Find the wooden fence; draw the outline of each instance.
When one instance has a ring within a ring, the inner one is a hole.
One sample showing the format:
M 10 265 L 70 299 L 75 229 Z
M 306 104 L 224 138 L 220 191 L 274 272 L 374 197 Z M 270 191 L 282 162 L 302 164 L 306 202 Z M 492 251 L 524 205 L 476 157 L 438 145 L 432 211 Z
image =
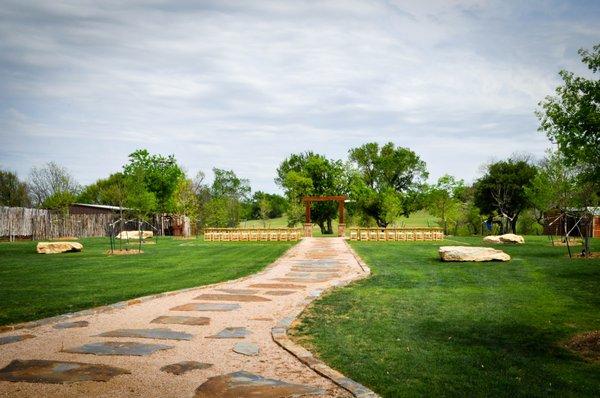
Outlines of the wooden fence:
M 236 241 L 296 241 L 302 238 L 301 228 L 259 228 L 255 229 L 249 228 L 206 228 L 204 231 L 204 237 L 205 241 L 235 242 Z
M 0 209 L 0 238 L 12 240 L 19 239 L 30 239 L 34 240 L 55 239 L 63 237 L 76 237 L 80 238 L 87 237 L 107 236 L 107 225 L 112 222 L 116 216 L 112 214 L 76 214 L 66 215 L 42 209 L 35 209 L 16 207 L 1 207 Z
M 350 240 L 371 241 L 422 241 L 443 240 L 444 238 L 443 230 L 440 228 L 434 228 L 425 227 L 421 228 L 387 228 L 383 229 L 379 228 L 350 228 Z

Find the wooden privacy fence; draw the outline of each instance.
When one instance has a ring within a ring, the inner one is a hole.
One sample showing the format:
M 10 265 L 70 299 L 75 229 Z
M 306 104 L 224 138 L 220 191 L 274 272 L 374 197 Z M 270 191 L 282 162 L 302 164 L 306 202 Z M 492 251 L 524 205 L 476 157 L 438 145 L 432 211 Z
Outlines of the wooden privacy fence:
M 379 228 L 350 228 L 350 240 L 361 241 L 423 241 L 444 240 L 443 228 L 436 228 L 424 227 L 422 228 L 387 228 L 383 229 Z
M 246 228 L 206 228 L 204 231 L 204 240 L 207 241 L 233 242 L 238 241 L 252 241 L 256 242 L 273 241 L 298 241 L 301 237 L 301 228 L 262 228 L 258 229 Z
M 16 207 L 6 207 L 2 206 L 0 209 L 0 238 L 12 240 L 19 239 L 30 239 L 35 240 L 54 239 L 62 237 L 79 237 L 77 238 L 107 236 L 107 225 L 114 220 L 115 215 L 110 214 L 74 214 L 66 215 L 42 209 L 36 209 Z

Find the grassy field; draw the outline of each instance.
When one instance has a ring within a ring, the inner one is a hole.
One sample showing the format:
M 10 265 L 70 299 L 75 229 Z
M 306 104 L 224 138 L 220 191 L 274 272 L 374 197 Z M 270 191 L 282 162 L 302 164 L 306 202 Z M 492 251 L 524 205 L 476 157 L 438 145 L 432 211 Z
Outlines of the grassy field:
M 423 210 L 410 214 L 410 217 L 401 217 L 395 222 L 394 226 L 403 227 L 416 227 L 439 226 L 436 222 L 437 219 L 424 210 Z M 239 227 L 248 228 L 261 228 L 265 227 L 270 228 L 283 228 L 287 227 L 288 218 L 285 215 L 282 217 L 270 219 L 265 222 L 262 220 L 250 220 L 241 222 Z M 320 229 L 317 225 L 313 225 L 313 236 L 318 237 L 323 236 L 320 231 Z M 338 221 L 336 218 L 333 222 L 334 236 L 337 236 Z M 348 225 L 349 228 L 352 225 Z M 349 232 L 346 233 L 348 236 Z
M 496 396 L 526 397 L 567 396 L 600 396 L 600 363 L 586 361 L 565 348 L 563 343 L 576 334 L 600 329 L 600 260 L 567 259 L 565 248 L 550 247 L 545 237 L 528 237 L 524 246 L 502 246 L 513 258 L 510 263 L 440 263 L 437 254 L 438 243 L 370 243 L 352 242 L 353 247 L 372 268 L 372 277 L 324 296 L 308 309 L 294 332 L 296 338 L 335 368 L 386 397 L 440 396 L 469 397 Z M 481 244 L 480 238 L 455 238 L 445 244 Z M 600 251 L 600 241 L 595 239 L 594 250 Z
M 173 240 L 169 238 L 159 238 L 157 244 L 143 246 L 144 253 L 139 255 L 109 256 L 104 253 L 109 247 L 108 238 L 80 239 L 84 246 L 84 252 L 47 255 L 37 254 L 35 250 L 36 242 L 0 243 L 0 325 L 32 320 L 78 310 L 112 303 L 140 296 L 219 282 L 244 276 L 256 272 L 276 259 L 293 244 L 285 242 L 247 243 L 205 243 L 201 240 Z

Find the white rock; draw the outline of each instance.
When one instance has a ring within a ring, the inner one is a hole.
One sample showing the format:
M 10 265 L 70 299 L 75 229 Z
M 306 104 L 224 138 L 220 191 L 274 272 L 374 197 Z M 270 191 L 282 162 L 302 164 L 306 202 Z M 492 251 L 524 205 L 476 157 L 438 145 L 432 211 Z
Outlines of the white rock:
M 37 253 L 46 254 L 54 254 L 68 252 L 78 252 L 82 251 L 83 247 L 82 243 L 74 242 L 70 242 L 62 241 L 60 242 L 39 242 L 36 249 Z
M 491 236 L 485 236 L 483 239 L 484 242 L 488 243 L 497 244 L 502 243 L 499 236 L 493 235 L 489 235 Z
M 510 256 L 502 251 L 487 247 L 454 246 L 443 246 L 439 248 L 439 254 L 442 261 L 455 262 L 462 262 L 473 261 L 477 262 L 490 261 L 510 261 Z
M 503 243 L 522 244 L 524 243 L 524 239 L 522 236 L 513 234 L 504 234 L 499 236 L 493 235 L 487 236 L 483 238 L 483 241 L 487 243 L 498 244 Z
M 116 239 L 122 239 L 139 240 L 140 236 L 140 231 L 135 230 L 137 231 L 123 231 L 119 233 L 116 237 Z M 153 231 L 141 231 L 142 237 L 142 239 L 152 238 L 153 236 Z
M 504 243 L 524 244 L 524 239 L 522 236 L 514 234 L 505 234 L 500 236 L 499 237 L 500 241 Z

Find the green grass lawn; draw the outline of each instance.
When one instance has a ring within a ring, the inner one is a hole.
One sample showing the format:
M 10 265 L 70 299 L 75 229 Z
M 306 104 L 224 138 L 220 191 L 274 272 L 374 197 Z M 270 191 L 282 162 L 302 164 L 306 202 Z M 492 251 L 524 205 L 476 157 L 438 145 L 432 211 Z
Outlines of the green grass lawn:
M 84 252 L 46 255 L 35 253 L 36 242 L 0 243 L 0 325 L 32 320 L 111 303 L 145 295 L 214 283 L 248 275 L 262 269 L 293 245 L 287 242 L 243 243 L 213 243 L 200 240 L 173 240 L 169 238 L 159 238 L 157 244 L 143 246 L 144 253 L 139 255 L 109 256 L 105 254 L 110 245 L 107 238 L 80 239 L 84 246 Z
M 438 227 L 437 218 L 434 217 L 425 210 L 421 210 L 411 214 L 409 217 L 401 217 L 391 226 L 400 227 Z M 242 221 L 239 226 L 243 228 L 283 228 L 287 227 L 288 218 L 285 215 L 282 217 L 270 219 L 263 222 L 263 220 L 252 220 Z M 332 223 L 334 234 L 332 235 L 324 235 L 322 234 L 317 224 L 313 225 L 313 237 L 326 237 L 337 236 L 338 224 L 338 220 L 334 219 Z M 347 229 L 353 226 L 351 225 L 347 225 Z M 345 235 L 349 235 L 349 231 L 347 230 Z M 302 227 L 302 225 L 297 225 L 298 227 Z
M 508 263 L 440 263 L 437 254 L 438 242 L 404 243 L 351 242 L 353 246 L 373 270 L 372 277 L 331 293 L 314 303 L 302 316 L 302 321 L 293 332 L 297 340 L 309 347 L 334 368 L 386 397 L 441 396 L 467 397 L 498 396 L 524 397 L 537 396 L 600 396 L 600 363 L 587 362 L 564 348 L 562 343 L 574 334 L 600 329 L 600 260 L 568 260 L 565 248 L 550 247 L 546 237 L 528 237 L 524 246 L 501 246 L 513 259 Z M 481 238 L 454 238 L 443 243 L 481 245 Z M 600 242 L 597 238 L 593 243 L 595 251 L 600 251 Z

